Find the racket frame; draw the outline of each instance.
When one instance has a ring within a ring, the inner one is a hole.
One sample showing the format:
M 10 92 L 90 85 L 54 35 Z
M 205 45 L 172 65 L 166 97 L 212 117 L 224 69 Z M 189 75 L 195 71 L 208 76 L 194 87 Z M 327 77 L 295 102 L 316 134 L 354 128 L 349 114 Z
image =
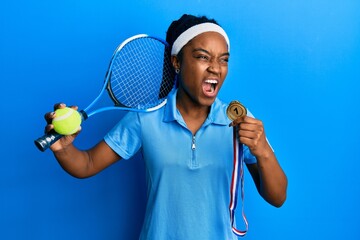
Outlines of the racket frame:
M 110 81 L 112 67 L 117 55 L 123 47 L 130 42 L 136 39 L 141 38 L 151 38 L 155 39 L 164 44 L 165 48 L 169 46 L 167 42 L 160 38 L 159 38 L 145 34 L 137 34 L 123 41 L 115 50 L 111 58 L 109 66 L 106 73 L 103 85 L 97 97 L 84 109 L 79 111 L 82 118 L 82 122 L 86 120 L 93 115 L 102 112 L 112 110 L 132 111 L 137 112 L 150 112 L 159 109 L 164 106 L 167 102 L 167 98 L 163 96 L 163 101 L 156 106 L 146 109 L 140 109 L 132 108 L 125 106 L 119 102 L 113 94 L 111 90 Z M 39 150 L 43 152 L 52 145 L 56 141 L 63 137 L 63 135 L 59 134 L 54 131 L 50 131 L 50 132 L 35 140 L 34 142 L 36 146 Z M 104 93 L 106 88 L 111 99 L 115 105 L 113 106 L 102 107 L 88 113 L 89 109 L 90 109 L 97 103 Z M 175 82 L 172 87 L 174 89 Z
M 114 60 L 122 48 L 132 41 L 139 38 L 151 38 L 155 39 L 164 44 L 167 48 L 169 45 L 167 42 L 160 38 L 152 36 L 145 34 L 137 34 L 127 39 L 120 44 L 115 50 L 113 54 L 107 71 L 105 77 L 104 83 L 100 92 L 96 98 L 84 109 L 81 111 L 84 119 L 86 119 L 97 113 L 112 110 L 132 111 L 139 112 L 150 112 L 159 109 L 164 106 L 167 102 L 166 96 L 163 101 L 158 105 L 154 107 L 146 109 L 142 109 L 130 108 L 124 105 L 118 101 L 112 92 L 110 83 L 111 71 L 114 61 Z M 101 97 L 105 89 L 106 89 L 112 101 L 114 102 L 115 106 L 109 106 L 100 108 L 89 113 L 88 112 L 95 104 Z

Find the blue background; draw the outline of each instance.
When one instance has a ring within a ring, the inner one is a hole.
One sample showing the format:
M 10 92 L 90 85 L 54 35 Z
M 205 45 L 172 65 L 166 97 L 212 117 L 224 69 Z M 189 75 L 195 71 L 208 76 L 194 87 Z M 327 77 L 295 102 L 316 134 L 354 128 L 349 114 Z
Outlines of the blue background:
M 34 147 L 33 140 L 42 134 L 45 125 L 43 114 L 51 110 L 54 103 L 62 101 L 83 108 L 96 96 L 102 83 L 110 56 L 117 45 L 126 38 L 135 34 L 144 33 L 164 37 L 168 25 L 184 13 L 205 14 L 218 20 L 226 30 L 231 40 L 230 72 L 220 95 L 226 101 L 237 99 L 243 102 L 265 125 L 267 135 L 289 180 L 288 199 L 282 208 L 276 210 L 259 197 L 248 173 L 245 177 L 245 209 L 251 228 L 245 239 L 359 239 L 360 181 L 358 170 L 360 166 L 359 88 L 360 72 L 360 2 L 356 0 L 332 0 L 298 1 L 290 0 L 268 1 L 245 0 L 141 1 L 122 1 L 106 0 L 98 1 L 72 0 L 54 1 L 34 0 L 30 1 L 3 1 L 0 10 L 0 55 L 1 103 L 0 230 L 0 239 L 136 239 L 141 227 L 146 199 L 145 192 L 144 167 L 139 158 L 117 163 L 96 176 L 85 180 L 78 180 L 67 175 L 53 158 L 51 151 L 41 153 Z M 75 144 L 86 149 L 96 143 L 123 115 L 119 112 L 108 112 L 96 116 L 83 124 L 83 130 Z

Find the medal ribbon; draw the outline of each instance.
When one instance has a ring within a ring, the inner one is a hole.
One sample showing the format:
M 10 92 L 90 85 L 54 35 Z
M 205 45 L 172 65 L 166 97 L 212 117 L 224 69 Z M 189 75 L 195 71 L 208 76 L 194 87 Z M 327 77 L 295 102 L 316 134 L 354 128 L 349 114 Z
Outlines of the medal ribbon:
M 232 226 L 232 230 L 235 235 L 243 237 L 247 233 L 248 229 L 248 222 L 245 215 L 244 210 L 244 162 L 243 145 L 239 141 L 237 134 L 236 127 L 233 127 L 233 145 L 234 153 L 233 166 L 232 179 L 230 193 L 230 202 L 229 206 L 231 226 Z M 242 208 L 242 215 L 245 225 L 245 230 L 238 230 L 235 226 L 235 212 L 237 205 L 239 183 L 240 185 L 241 194 Z

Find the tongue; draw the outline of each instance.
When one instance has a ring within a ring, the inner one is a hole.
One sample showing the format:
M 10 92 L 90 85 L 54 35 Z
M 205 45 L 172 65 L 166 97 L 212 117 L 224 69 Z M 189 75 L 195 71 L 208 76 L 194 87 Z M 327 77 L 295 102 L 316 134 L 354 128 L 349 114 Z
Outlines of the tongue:
M 212 92 L 213 91 L 212 88 L 212 84 L 206 83 L 203 85 L 203 90 L 207 92 Z
M 213 86 L 213 84 L 208 83 L 204 83 L 202 87 L 203 87 L 203 92 L 206 96 L 210 97 L 214 97 L 213 96 L 215 92 L 214 90 L 215 90 Z

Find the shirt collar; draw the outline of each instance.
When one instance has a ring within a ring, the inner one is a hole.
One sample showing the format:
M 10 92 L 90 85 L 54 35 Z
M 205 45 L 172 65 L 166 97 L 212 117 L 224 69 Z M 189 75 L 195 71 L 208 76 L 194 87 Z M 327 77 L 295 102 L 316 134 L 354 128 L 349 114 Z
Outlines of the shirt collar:
M 217 98 L 216 98 L 214 102 L 211 106 L 211 109 L 209 114 L 204 124 L 205 125 L 211 124 L 224 125 L 229 125 L 230 121 L 227 117 L 226 112 L 226 105 Z M 167 103 L 164 107 L 164 114 L 163 121 L 165 122 L 178 121 L 179 123 L 183 123 L 184 121 L 180 113 L 176 107 L 176 97 L 178 88 L 172 90 L 169 94 L 167 99 Z

